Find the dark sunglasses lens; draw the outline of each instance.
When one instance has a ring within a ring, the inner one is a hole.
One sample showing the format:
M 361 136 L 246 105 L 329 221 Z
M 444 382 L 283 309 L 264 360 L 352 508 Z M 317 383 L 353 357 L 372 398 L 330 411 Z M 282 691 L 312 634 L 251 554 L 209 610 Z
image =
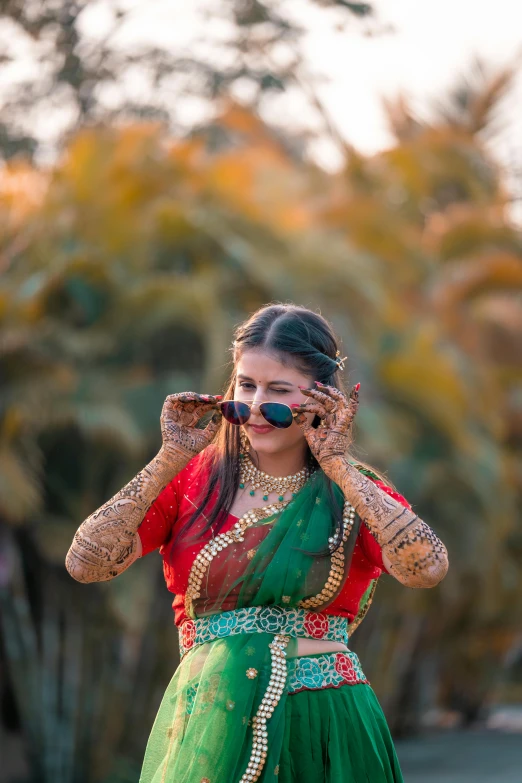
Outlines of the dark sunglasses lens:
M 292 411 L 287 405 L 280 403 L 274 403 L 268 402 L 259 404 L 260 412 L 269 424 L 277 428 L 287 428 L 292 424 L 293 420 Z
M 250 408 L 244 403 L 233 401 L 226 401 L 221 406 L 221 412 L 225 419 L 230 423 L 236 425 L 241 425 L 248 421 L 250 414 Z

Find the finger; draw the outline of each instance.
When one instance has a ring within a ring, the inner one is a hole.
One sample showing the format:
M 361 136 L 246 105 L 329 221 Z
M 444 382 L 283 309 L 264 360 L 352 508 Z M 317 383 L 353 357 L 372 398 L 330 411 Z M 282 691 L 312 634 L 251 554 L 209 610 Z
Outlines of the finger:
M 321 418 L 325 418 L 329 413 L 320 402 L 310 401 L 292 408 L 298 413 L 313 413 L 320 416 Z
M 360 383 L 357 383 L 351 390 L 350 395 L 350 399 L 356 400 L 357 402 L 359 397 Z
M 330 397 L 325 393 L 321 391 L 313 389 L 311 390 L 305 389 L 301 389 L 302 393 L 319 402 L 323 404 L 327 410 L 332 411 L 337 407 L 337 402 Z
M 223 418 L 222 414 L 218 411 L 215 411 L 208 424 L 204 429 L 205 435 L 211 440 L 217 432 L 222 424 Z
M 310 431 L 314 432 L 313 428 L 303 412 L 298 412 L 294 419 L 295 422 L 300 428 L 304 432 L 305 436 Z
M 222 395 L 206 395 L 193 392 L 183 392 L 177 394 L 169 395 L 166 400 L 175 407 L 180 404 L 184 407 L 182 408 L 191 412 L 194 410 L 198 410 L 198 414 L 203 414 L 215 406 L 217 402 L 221 399 Z
M 338 389 L 334 387 L 320 383 L 321 382 L 316 382 L 317 386 L 334 400 L 338 403 L 347 404 L 346 395 Z
M 349 400 L 349 404 L 348 406 L 353 418 L 358 408 L 359 402 L 359 391 L 360 385 L 358 382 L 352 389 L 350 393 Z

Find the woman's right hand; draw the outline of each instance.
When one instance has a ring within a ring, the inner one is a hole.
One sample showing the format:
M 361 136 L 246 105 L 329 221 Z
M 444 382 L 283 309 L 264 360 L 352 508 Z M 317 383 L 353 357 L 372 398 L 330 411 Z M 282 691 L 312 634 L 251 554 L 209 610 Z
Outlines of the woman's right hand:
M 184 392 L 170 395 L 165 400 L 160 417 L 164 451 L 174 453 L 178 456 L 182 453 L 189 460 L 201 451 L 212 441 L 222 422 L 222 414 L 215 406 L 218 401 L 222 399 L 222 395 L 207 395 L 190 392 Z M 214 408 L 215 413 L 205 428 L 197 428 L 196 425 L 201 418 Z

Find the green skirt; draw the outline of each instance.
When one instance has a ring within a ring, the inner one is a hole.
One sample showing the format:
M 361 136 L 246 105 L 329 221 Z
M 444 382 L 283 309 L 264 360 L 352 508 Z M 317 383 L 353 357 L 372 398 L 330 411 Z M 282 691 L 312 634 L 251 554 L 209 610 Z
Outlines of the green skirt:
M 272 780 L 281 783 L 404 783 L 400 767 L 388 726 L 380 705 L 370 684 L 340 685 L 340 687 L 301 691 L 288 696 L 285 705 L 285 730 L 277 777 Z
M 188 670 L 189 656 L 167 688 L 149 738 L 139 783 L 239 783 L 240 779 L 256 780 L 260 783 L 404 783 L 388 725 L 375 693 L 359 668 L 358 659 L 353 653 L 354 669 L 344 655 L 344 671 L 353 681 L 334 686 L 341 679 L 332 666 L 332 654 L 318 653 L 289 660 L 291 670 L 296 661 L 302 662 L 299 674 L 289 678 L 288 691 L 281 710 L 273 717 L 276 740 L 270 745 L 271 753 L 259 777 L 242 777 L 246 767 L 245 738 L 251 735 L 251 723 L 244 718 L 227 730 L 220 716 L 248 713 L 248 705 L 240 702 L 243 695 L 249 700 L 248 689 L 242 687 L 231 701 L 220 695 L 218 682 L 211 684 L 215 674 L 194 687 L 189 679 L 179 680 L 184 669 Z M 198 711 L 202 718 L 193 731 L 190 721 Z M 219 652 L 220 643 L 213 642 L 213 650 Z M 265 690 L 266 682 L 261 682 L 261 692 Z M 230 690 L 226 682 L 224 695 Z M 212 704 L 217 711 L 208 711 Z M 224 765 L 225 756 L 230 763 Z

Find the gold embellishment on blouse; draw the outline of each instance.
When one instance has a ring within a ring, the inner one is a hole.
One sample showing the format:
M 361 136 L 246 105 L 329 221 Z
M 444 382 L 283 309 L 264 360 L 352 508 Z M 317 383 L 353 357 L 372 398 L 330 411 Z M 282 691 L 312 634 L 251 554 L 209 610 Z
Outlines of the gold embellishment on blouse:
M 337 550 L 332 553 L 331 558 L 331 567 L 327 581 L 321 591 L 316 595 L 306 599 L 301 600 L 298 605 L 302 608 L 316 608 L 329 601 L 337 592 L 342 582 L 344 575 L 345 556 L 344 555 L 344 545 L 348 539 L 351 530 L 353 526 L 355 515 L 355 508 L 345 499 L 343 510 L 343 524 L 341 544 Z M 329 538 L 329 546 L 332 551 L 338 542 L 338 534 Z
M 360 624 L 366 615 L 372 603 L 377 585 L 378 580 L 374 578 L 374 582 L 372 586 L 366 603 L 362 611 L 358 613 L 352 622 L 349 626 L 350 637 L 356 629 Z
M 289 603 L 291 599 L 291 596 L 287 595 L 283 595 L 282 598 L 282 602 L 285 603 Z
M 254 679 L 258 674 L 258 670 L 252 667 L 251 667 L 246 670 L 246 676 L 250 679 Z
M 256 552 L 256 549 L 254 548 L 249 550 L 248 549 L 247 556 L 249 560 L 253 558 Z

